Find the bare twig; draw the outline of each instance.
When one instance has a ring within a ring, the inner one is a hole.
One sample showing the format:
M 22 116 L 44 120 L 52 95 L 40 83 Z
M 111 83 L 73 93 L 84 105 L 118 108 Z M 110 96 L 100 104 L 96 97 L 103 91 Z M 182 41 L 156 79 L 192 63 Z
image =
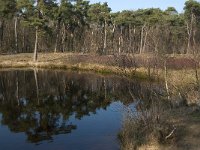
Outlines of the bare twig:
M 174 133 L 176 129 L 176 127 L 174 127 L 174 128 L 165 138 L 165 139 L 169 139 Z

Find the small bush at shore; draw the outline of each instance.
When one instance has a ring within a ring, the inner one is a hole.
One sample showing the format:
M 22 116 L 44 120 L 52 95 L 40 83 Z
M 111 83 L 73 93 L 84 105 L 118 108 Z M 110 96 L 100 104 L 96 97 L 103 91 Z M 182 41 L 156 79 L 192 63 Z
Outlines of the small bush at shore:
M 170 143 L 173 139 L 176 128 L 172 125 L 170 124 L 167 113 L 168 108 L 166 107 L 167 105 L 162 106 L 164 105 L 156 104 L 155 103 L 151 105 L 151 108 L 147 109 L 140 106 L 138 111 L 134 111 L 129 108 L 126 108 L 126 109 L 123 122 L 123 126 L 119 134 L 119 138 L 121 142 L 121 149 L 124 150 L 132 150 L 137 149 L 141 146 L 144 145 L 148 145 L 151 143 L 163 144 Z

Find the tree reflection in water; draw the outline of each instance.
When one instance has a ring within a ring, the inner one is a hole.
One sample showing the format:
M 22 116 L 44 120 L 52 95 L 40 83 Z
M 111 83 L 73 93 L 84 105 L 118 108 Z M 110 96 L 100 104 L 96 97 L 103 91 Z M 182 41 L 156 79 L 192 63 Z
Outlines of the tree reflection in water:
M 69 118 L 74 115 L 76 119 L 80 119 L 84 116 L 94 113 L 95 114 L 98 109 L 102 108 L 106 110 L 110 103 L 117 100 L 121 100 L 124 104 L 128 104 L 132 98 L 129 92 L 131 86 L 131 89 L 136 100 L 140 98 L 141 93 L 145 94 L 148 100 L 148 89 L 152 89 L 146 86 L 146 83 L 137 82 L 133 82 L 117 77 L 105 77 L 87 73 L 67 72 L 63 71 L 33 70 L 14 70 L 10 71 L 0 71 L 0 112 L 2 116 L 1 124 L 6 125 L 14 133 L 24 132 L 27 136 L 27 140 L 32 143 L 37 143 L 44 140 L 52 141 L 54 135 L 72 133 L 78 126 L 72 122 L 69 122 Z

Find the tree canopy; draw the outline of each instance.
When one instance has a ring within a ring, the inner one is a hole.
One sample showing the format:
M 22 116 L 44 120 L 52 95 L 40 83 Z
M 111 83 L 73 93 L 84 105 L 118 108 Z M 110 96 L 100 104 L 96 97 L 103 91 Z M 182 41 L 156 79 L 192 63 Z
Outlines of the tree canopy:
M 199 34 L 200 4 L 198 1 L 192 0 L 185 1 L 184 13 L 178 13 L 174 7 L 168 7 L 165 11 L 158 8 L 153 8 L 133 10 L 126 10 L 119 12 L 112 12 L 107 3 L 96 3 L 91 5 L 89 1 L 81 0 L 61 0 L 59 3 L 55 0 L 0 0 L 0 52 L 4 53 L 11 52 L 33 52 L 33 50 L 37 53 L 38 51 L 71 52 L 88 52 L 104 54 L 125 53 L 135 53 L 164 52 L 169 54 L 172 53 L 195 53 L 199 51 L 198 45 L 200 38 Z

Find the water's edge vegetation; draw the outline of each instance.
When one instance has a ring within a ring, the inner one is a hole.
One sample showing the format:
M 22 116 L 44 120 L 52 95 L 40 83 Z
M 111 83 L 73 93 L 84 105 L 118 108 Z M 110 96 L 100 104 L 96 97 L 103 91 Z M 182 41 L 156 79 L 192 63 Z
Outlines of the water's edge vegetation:
M 111 56 L 111 61 L 109 56 L 103 56 L 102 58 L 106 60 L 101 60 L 101 56 L 95 55 L 90 55 L 67 53 L 41 53 L 38 61 L 37 62 L 33 61 L 30 53 L 24 53 L 26 54 L 21 53 L 23 54 L 9 55 L 1 55 L 0 66 L 1 69 L 12 68 L 28 68 L 49 69 L 57 69 L 72 70 L 87 71 L 91 71 L 96 73 L 105 74 L 114 74 L 122 76 L 126 76 L 131 78 L 133 77 L 139 79 L 148 79 L 147 71 L 144 67 L 140 67 L 135 70 L 135 68 L 131 67 L 124 69 L 125 66 L 118 66 L 121 64 L 118 64 L 118 60 L 115 60 L 115 58 Z M 93 59 L 99 59 L 100 57 L 100 60 L 93 60 L 91 58 L 93 57 Z M 85 59 L 83 60 L 78 60 L 83 58 L 80 57 L 87 57 L 82 59 Z M 91 59 L 92 60 L 87 61 L 89 60 L 87 59 Z M 122 64 L 125 65 L 127 64 Z
M 182 148 L 187 144 L 191 147 L 196 145 L 188 141 L 184 143 L 180 141 L 185 140 L 188 136 L 192 136 L 189 128 L 193 126 L 200 127 L 195 123 L 200 122 L 199 116 L 198 97 L 199 96 L 198 92 L 199 88 L 198 83 L 198 68 L 193 67 L 193 61 L 190 57 L 188 64 L 188 59 L 183 57 L 179 58 L 173 58 L 173 63 L 169 58 L 167 65 L 165 60 L 157 58 L 157 62 L 156 63 L 152 61 L 152 56 L 143 56 L 139 58 L 141 56 L 100 56 L 79 54 L 67 53 L 62 54 L 56 53 L 41 54 L 37 62 L 33 62 L 31 54 L 2 55 L 0 61 L 0 69 L 20 68 L 45 69 L 68 69 L 80 71 L 91 71 L 103 74 L 115 74 L 133 79 L 138 79 L 160 81 L 165 85 L 165 92 L 158 93 L 152 90 L 151 96 L 146 101 L 149 103 L 141 103 L 137 104 L 138 113 L 127 108 L 123 122 L 123 126 L 119 134 L 119 138 L 121 142 L 121 148 L 125 150 L 130 149 L 148 149 L 152 148 L 157 149 L 178 149 Z M 128 88 L 131 96 L 134 89 Z M 144 99 L 143 95 L 139 95 L 139 99 Z M 176 65 L 177 60 L 179 66 L 173 67 Z M 132 97 L 134 103 L 135 99 L 136 98 Z M 180 64 L 180 60 L 184 62 Z M 188 131 L 185 130 L 186 127 Z
M 113 74 L 126 77 L 132 80 L 154 81 L 162 84 L 164 88 L 155 90 L 148 87 L 150 92 L 149 96 L 146 100 L 142 92 L 136 97 L 132 94 L 135 89 L 127 85 L 128 92 L 137 110 L 136 112 L 127 108 L 125 115 L 122 129 L 119 134 L 119 138 L 121 142 L 121 149 L 127 150 L 138 149 L 200 149 L 198 142 L 200 126 L 198 125 L 200 121 L 199 115 L 200 97 L 200 79 L 199 75 L 200 67 L 200 8 L 200 2 L 195 0 L 186 0 L 184 7 L 183 12 L 179 12 L 173 7 L 169 7 L 165 10 L 158 8 L 152 8 L 133 10 L 126 10 L 119 12 L 112 12 L 107 2 L 90 4 L 90 1 L 80 0 L 63 0 L 59 1 L 53 0 L 0 0 L 0 69 L 23 68 L 32 68 L 36 76 L 37 69 L 58 69 L 84 71 L 90 71 L 102 74 Z

